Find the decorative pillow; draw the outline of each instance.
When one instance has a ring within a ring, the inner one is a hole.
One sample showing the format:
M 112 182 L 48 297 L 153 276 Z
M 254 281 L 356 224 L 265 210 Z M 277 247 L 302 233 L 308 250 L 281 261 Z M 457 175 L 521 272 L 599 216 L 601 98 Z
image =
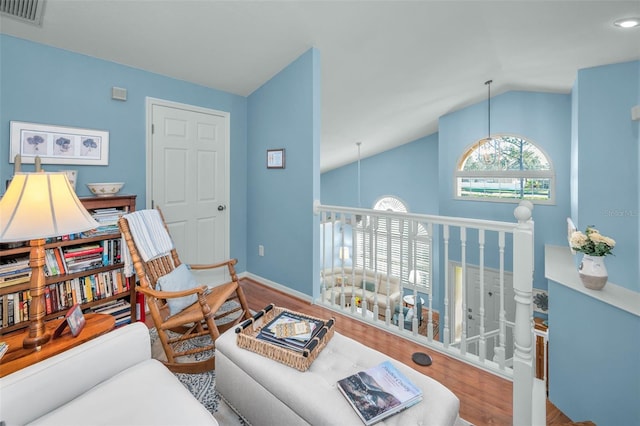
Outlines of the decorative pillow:
M 170 273 L 159 278 L 157 282 L 157 286 L 159 290 L 168 292 L 175 291 L 179 291 L 191 289 L 199 286 L 194 276 L 185 264 L 181 264 Z M 193 294 L 185 297 L 167 299 L 170 315 L 173 315 L 183 310 L 183 309 L 197 301 L 197 295 Z
M 363 281 L 363 288 L 367 291 L 371 292 L 375 292 L 376 290 L 376 284 L 375 282 L 367 281 Z

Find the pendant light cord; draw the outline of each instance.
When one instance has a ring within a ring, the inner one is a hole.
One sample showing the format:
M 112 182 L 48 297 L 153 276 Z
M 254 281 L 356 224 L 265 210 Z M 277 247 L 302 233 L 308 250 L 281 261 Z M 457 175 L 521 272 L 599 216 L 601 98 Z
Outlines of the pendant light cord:
M 357 186 L 358 206 L 360 209 L 361 205 L 361 152 L 360 150 L 361 146 L 361 142 L 356 142 L 356 144 L 358 148 L 358 154 L 357 175 Z
M 491 140 L 491 86 L 492 80 L 489 80 L 484 83 L 488 86 L 488 133 L 487 140 Z

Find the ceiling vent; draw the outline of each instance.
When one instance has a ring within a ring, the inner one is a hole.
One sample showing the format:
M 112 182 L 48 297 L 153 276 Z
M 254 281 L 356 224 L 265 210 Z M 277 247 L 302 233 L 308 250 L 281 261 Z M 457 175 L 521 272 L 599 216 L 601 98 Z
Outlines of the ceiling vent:
M 34 25 L 41 26 L 45 0 L 0 0 L 0 13 L 4 16 L 8 16 Z

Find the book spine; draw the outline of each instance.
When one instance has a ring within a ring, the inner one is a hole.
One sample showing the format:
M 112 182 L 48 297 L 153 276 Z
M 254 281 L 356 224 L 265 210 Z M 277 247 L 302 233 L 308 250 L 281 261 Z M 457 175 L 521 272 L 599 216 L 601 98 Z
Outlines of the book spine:
M 3 309 L 2 324 L 3 328 L 5 328 L 9 325 L 8 322 L 8 304 L 9 296 L 8 294 L 3 296 L 2 305 L 3 303 Z
M 65 260 L 66 259 L 72 259 L 70 258 L 85 256 L 93 254 L 100 254 L 104 251 L 102 247 L 96 247 L 80 251 L 68 252 L 64 253 Z
M 86 303 L 91 302 L 93 299 L 91 284 L 91 281 L 88 275 L 83 278 L 84 282 L 84 295 L 83 299 L 85 304 Z
M 59 310 L 58 304 L 58 300 L 56 286 L 57 285 L 53 284 L 49 286 L 49 291 L 51 303 L 51 311 L 48 313 L 52 313 L 55 312 Z
M 57 262 L 53 253 L 52 249 L 46 249 L 45 252 L 45 264 L 46 268 L 49 272 L 49 276 L 54 276 L 58 275 L 57 266 Z
M 8 312 L 8 323 L 7 321 L 8 326 L 10 326 L 14 324 L 14 294 L 8 294 L 7 296 L 8 300 L 8 304 L 7 308 Z
M 14 320 L 16 324 L 21 322 L 22 320 L 22 293 L 17 293 L 15 294 L 14 303 Z
M 56 258 L 57 267 L 60 274 L 65 273 L 67 273 L 67 268 L 62 253 L 62 249 L 59 247 L 55 249 L 52 249 Z

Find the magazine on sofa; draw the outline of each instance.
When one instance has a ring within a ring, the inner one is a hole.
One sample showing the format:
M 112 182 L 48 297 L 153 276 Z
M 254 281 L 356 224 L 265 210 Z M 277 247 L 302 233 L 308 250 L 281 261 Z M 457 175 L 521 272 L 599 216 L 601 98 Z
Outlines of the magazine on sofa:
M 422 390 L 418 388 L 389 361 L 385 361 L 379 365 L 352 375 L 338 381 L 338 387 L 347 400 L 366 425 L 370 425 L 399 412 L 421 401 L 423 397 Z

